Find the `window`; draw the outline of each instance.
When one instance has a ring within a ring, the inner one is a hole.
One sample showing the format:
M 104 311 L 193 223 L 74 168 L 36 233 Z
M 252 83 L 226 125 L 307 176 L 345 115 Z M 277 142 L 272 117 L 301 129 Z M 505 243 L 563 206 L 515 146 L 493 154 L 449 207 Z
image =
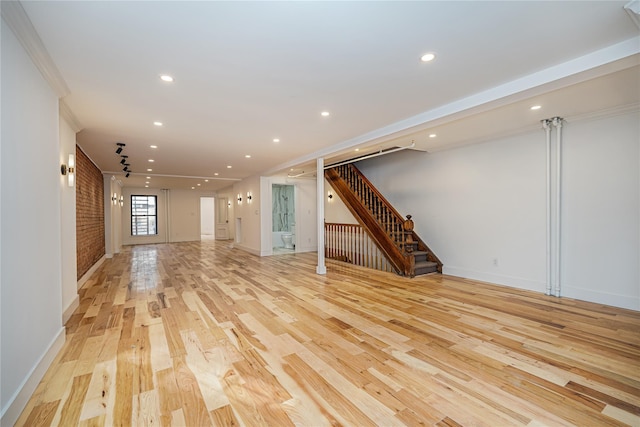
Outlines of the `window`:
M 133 236 L 140 235 L 157 235 L 157 196 L 139 195 L 131 195 L 131 233 Z

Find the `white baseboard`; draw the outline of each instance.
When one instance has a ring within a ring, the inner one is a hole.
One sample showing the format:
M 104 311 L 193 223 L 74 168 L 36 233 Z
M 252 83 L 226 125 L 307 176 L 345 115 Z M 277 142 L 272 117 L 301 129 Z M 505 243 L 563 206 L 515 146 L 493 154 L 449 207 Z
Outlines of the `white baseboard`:
M 108 257 L 105 255 L 99 259 L 78 281 L 77 284 L 77 289 L 81 289 L 86 282 L 91 276 L 100 266 L 105 260 Z
M 234 243 L 233 246 L 235 248 L 240 249 L 244 251 L 252 254 L 258 256 L 262 256 L 261 252 L 262 251 L 251 248 L 245 246 L 238 243 Z
M 603 305 L 607 305 L 631 310 L 640 311 L 640 298 L 630 295 L 621 295 L 608 292 L 571 286 L 565 283 L 566 284 L 561 284 L 561 296 L 595 303 Z
M 0 425 L 9 426 L 14 425 L 45 374 L 47 370 L 65 343 L 65 329 L 63 326 L 54 338 L 46 351 L 29 373 L 21 385 L 3 410 L 0 419 Z
M 486 282 L 531 291 L 544 293 L 546 289 L 546 284 L 542 281 L 538 281 L 496 273 L 492 273 L 467 269 L 463 268 L 447 266 L 445 265 L 443 269 L 443 274 Z
M 63 314 L 62 319 L 62 323 L 64 326 L 75 310 L 78 308 L 79 304 L 79 297 L 77 294 L 74 299 L 64 311 Z

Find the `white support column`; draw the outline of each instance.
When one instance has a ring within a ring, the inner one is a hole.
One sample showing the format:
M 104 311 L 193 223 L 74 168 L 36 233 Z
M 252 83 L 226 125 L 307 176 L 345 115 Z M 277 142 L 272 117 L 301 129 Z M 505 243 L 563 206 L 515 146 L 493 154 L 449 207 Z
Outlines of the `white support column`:
M 326 271 L 324 251 L 325 242 L 324 233 L 324 158 L 318 158 L 317 162 L 316 172 L 317 178 L 317 251 L 318 262 L 315 273 L 325 275 Z

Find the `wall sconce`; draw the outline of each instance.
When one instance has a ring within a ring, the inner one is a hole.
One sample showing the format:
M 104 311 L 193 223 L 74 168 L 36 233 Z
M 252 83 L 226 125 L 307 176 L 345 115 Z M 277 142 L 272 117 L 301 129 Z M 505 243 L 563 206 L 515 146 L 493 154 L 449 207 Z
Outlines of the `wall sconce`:
M 124 199 L 122 195 L 121 194 L 119 201 L 121 207 L 123 207 L 124 201 Z
M 242 198 L 240 194 L 238 194 L 237 197 L 238 204 L 241 204 L 242 202 Z
M 61 167 L 61 175 L 67 175 L 68 179 L 68 186 L 72 188 L 75 184 L 75 154 L 69 154 L 68 161 L 68 165 L 62 164 Z
M 117 205 L 118 201 L 118 198 L 116 193 L 113 193 L 113 197 L 112 195 L 111 199 L 114 205 Z
M 249 203 L 251 203 L 252 197 L 251 193 L 249 192 L 247 192 L 247 199 Z

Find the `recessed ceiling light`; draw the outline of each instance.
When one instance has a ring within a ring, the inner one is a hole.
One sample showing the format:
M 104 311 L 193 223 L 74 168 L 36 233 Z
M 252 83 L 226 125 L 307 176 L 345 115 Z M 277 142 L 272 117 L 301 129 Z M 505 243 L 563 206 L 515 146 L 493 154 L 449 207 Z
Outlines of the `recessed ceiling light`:
M 251 158 L 251 155 L 247 154 L 246 156 L 245 154 L 245 158 Z
M 159 148 L 156 146 L 158 145 L 150 145 L 150 148 L 155 149 Z
M 150 168 L 148 168 L 147 171 L 149 172 L 154 171 Z
M 434 138 L 438 135 L 434 133 L 433 133 L 431 134 L 429 134 L 429 138 Z
M 278 138 L 274 138 L 273 141 L 275 143 L 279 143 L 280 141 L 280 139 Z
M 145 185 L 145 188 L 148 188 L 149 186 L 150 185 Z
M 167 82 L 173 82 L 173 77 L 169 75 L 161 75 L 160 78 L 162 81 Z
M 201 186 L 201 184 L 199 183 L 197 183 L 197 186 Z
M 218 176 L 220 174 L 216 172 L 215 174 L 214 172 L 214 176 Z
M 227 169 L 231 169 L 233 167 L 231 165 L 227 165 Z
M 149 184 L 149 181 L 146 181 L 145 184 Z
M 149 162 L 153 163 L 154 161 L 154 159 L 148 159 L 148 163 Z
M 192 190 L 196 188 L 195 187 L 191 187 Z
M 354 151 L 358 152 L 359 151 L 361 150 L 358 148 L 357 147 Z
M 163 123 L 159 121 L 154 121 L 153 123 L 154 125 L 159 127 L 163 126 Z
M 331 114 L 327 111 L 323 111 L 322 113 L 321 111 L 321 116 L 326 117 L 327 117 Z
M 151 179 L 151 177 L 149 176 L 147 176 L 146 179 Z
M 433 53 L 427 53 L 423 55 L 422 55 L 420 59 L 423 62 L 429 62 L 435 59 L 435 54 Z
M 541 106 L 539 105 L 535 105 L 529 108 L 532 110 L 537 110 L 541 109 Z

